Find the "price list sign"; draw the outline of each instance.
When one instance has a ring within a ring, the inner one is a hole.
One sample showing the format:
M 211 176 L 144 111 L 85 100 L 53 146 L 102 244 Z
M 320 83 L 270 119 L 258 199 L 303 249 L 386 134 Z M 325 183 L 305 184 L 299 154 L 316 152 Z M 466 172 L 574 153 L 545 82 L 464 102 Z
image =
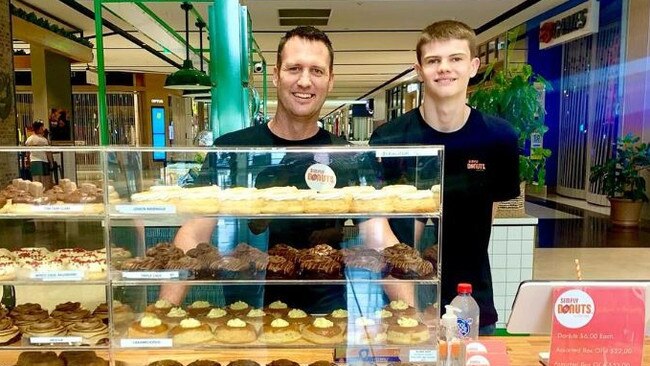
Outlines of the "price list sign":
M 564 287 L 553 289 L 553 317 L 549 366 L 630 366 L 641 365 L 645 322 L 645 287 Z

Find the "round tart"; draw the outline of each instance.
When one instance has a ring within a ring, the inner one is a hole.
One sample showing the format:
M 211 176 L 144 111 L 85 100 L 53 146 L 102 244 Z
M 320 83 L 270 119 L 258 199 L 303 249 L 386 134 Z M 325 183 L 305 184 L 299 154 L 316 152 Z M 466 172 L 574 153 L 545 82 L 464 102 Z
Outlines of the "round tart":
M 301 337 L 300 328 L 298 324 L 291 324 L 285 320 L 278 318 L 269 323 L 263 325 L 259 338 L 261 342 L 269 344 L 280 344 L 293 342 L 299 340 Z
M 250 214 L 257 214 L 261 212 L 262 204 L 257 191 L 255 188 L 244 188 L 238 187 L 236 188 L 230 188 L 223 191 L 222 190 L 219 212 L 226 214 L 241 214 L 245 215 Z
M 101 320 L 104 324 L 108 324 L 109 318 L 109 311 L 107 303 L 100 303 L 95 309 L 92 313 L 92 316 L 97 318 Z
M 294 263 L 288 259 L 277 255 L 272 255 L 268 257 L 268 262 L 266 266 L 266 279 L 292 279 L 297 277 L 297 271 L 296 267 Z
M 226 310 L 232 315 L 236 317 L 243 316 L 245 316 L 251 309 L 251 308 L 246 302 L 240 301 L 236 301 L 228 306 Z
M 235 318 L 228 321 L 225 325 L 219 326 L 215 329 L 215 339 L 221 343 L 232 344 L 241 344 L 254 342 L 257 338 L 257 334 L 254 326 L 238 318 Z
M 358 193 L 352 195 L 353 199 L 352 199 L 350 211 L 354 213 L 389 213 L 393 211 L 393 197 L 388 193 L 381 191 L 374 191 L 367 193 Z
M 133 322 L 128 329 L 127 334 L 129 338 L 166 338 L 169 330 L 169 325 L 163 323 L 159 318 L 150 315 L 146 315 L 138 322 Z
M 213 340 L 213 335 L 210 327 L 208 324 L 204 324 L 197 320 L 192 318 L 188 318 L 181 321 L 179 325 L 171 329 L 169 333 L 172 336 L 174 344 L 183 345 L 199 344 Z
M 429 190 L 421 190 L 417 191 L 409 192 L 397 195 L 394 201 L 394 208 L 395 212 L 419 213 L 426 212 L 435 212 L 438 208 L 433 192 Z
M 227 280 L 235 280 L 248 279 L 252 278 L 253 270 L 250 261 L 237 257 L 229 256 L 227 257 L 223 257 L 210 264 L 210 268 L 215 274 L 218 279 Z
M 180 307 L 174 307 L 164 316 L 160 318 L 168 324 L 172 325 L 176 325 L 180 323 L 182 320 L 187 318 L 188 314 L 185 310 Z
M 394 300 L 387 304 L 384 309 L 392 313 L 392 315 L 396 317 L 407 316 L 416 316 L 416 309 L 407 303 L 402 300 Z
M 390 273 L 392 276 L 400 279 L 418 279 L 431 277 L 433 273 L 433 266 L 431 262 L 424 260 L 420 257 L 415 255 L 410 254 L 408 255 L 395 256 L 388 259 L 391 268 Z
M 52 351 L 46 352 L 22 352 L 19 356 L 16 366 L 64 366 L 64 362 L 57 357 L 56 353 Z
M 64 361 L 65 365 L 70 366 L 107 366 L 108 362 L 102 358 L 98 357 L 94 351 L 63 351 L 59 354 L 59 358 Z
M 326 318 L 331 321 L 336 325 L 340 327 L 343 331 L 347 328 L 348 322 L 348 311 L 343 309 L 337 309 L 333 311 L 326 317 Z
M 54 318 L 47 318 L 26 326 L 23 332 L 24 338 L 37 337 L 49 337 L 62 336 L 66 334 L 66 328 L 64 324 L 59 320 Z
M 164 299 L 159 299 L 156 303 L 148 305 L 145 310 L 145 312 L 151 313 L 156 315 L 159 317 L 166 315 L 174 306 L 174 304 L 173 304 L 168 301 Z
M 420 344 L 430 340 L 430 335 L 427 326 L 412 318 L 408 317 L 400 317 L 395 324 L 389 325 L 387 332 L 387 339 L 389 343 L 396 344 L 410 345 L 411 344 Z
M 342 343 L 344 339 L 344 334 L 343 330 L 332 322 L 324 318 L 316 318 L 313 322 L 302 329 L 302 334 L 303 338 L 310 342 L 317 344 L 322 344 L 333 345 Z
M 265 313 L 262 309 L 251 309 L 242 319 L 248 323 L 251 324 L 258 330 L 262 327 L 263 324 L 269 323 L 275 318 L 270 315 Z
M 340 189 L 334 189 L 310 194 L 303 202 L 304 210 L 307 213 L 346 213 L 350 211 L 351 202 L 352 200 L 351 195 Z
M 228 320 L 233 319 L 224 309 L 218 308 L 212 308 L 206 315 L 200 318 L 201 321 L 211 326 L 213 330 L 217 327 L 221 326 L 226 324 Z
M 337 261 L 327 256 L 320 255 L 308 254 L 309 255 L 302 256 L 299 261 L 299 266 L 302 277 L 314 279 L 338 279 L 342 278 L 342 265 Z
M 310 316 L 302 310 L 298 309 L 291 309 L 287 314 L 287 316 L 285 320 L 291 324 L 297 324 L 301 328 L 309 324 L 313 321 L 312 317 Z
M 113 322 L 115 326 L 119 326 L 124 324 L 129 323 L 135 318 L 135 315 L 131 308 L 128 304 L 124 304 L 117 300 L 113 300 L 112 305 L 113 309 Z
M 266 313 L 275 317 L 280 318 L 284 317 L 288 314 L 289 310 L 288 305 L 285 303 L 281 301 L 278 300 L 271 303 L 266 307 L 265 306 L 264 310 Z
M 212 310 L 211 304 L 207 301 L 196 301 L 187 307 L 187 312 L 193 317 L 200 317 L 205 315 L 210 312 L 211 308 Z

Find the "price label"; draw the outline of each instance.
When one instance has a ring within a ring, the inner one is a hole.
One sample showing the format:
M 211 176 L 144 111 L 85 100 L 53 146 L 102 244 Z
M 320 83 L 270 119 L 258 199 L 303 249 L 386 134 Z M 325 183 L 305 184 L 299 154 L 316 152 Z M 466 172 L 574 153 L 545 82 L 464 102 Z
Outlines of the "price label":
M 55 205 L 32 205 L 32 212 L 39 213 L 55 213 L 59 212 L 70 213 L 79 213 L 83 212 L 83 204 L 59 204 Z
M 176 214 L 176 206 L 172 205 L 116 205 L 115 208 L 118 213 L 127 214 Z
M 30 337 L 30 343 L 35 344 L 78 344 L 82 343 L 82 337 L 70 336 L 72 337 Z
M 437 362 L 437 351 L 433 349 L 410 349 L 409 352 L 409 362 Z
M 440 150 L 436 148 L 426 149 L 410 149 L 406 148 L 404 149 L 380 149 L 376 150 L 376 157 L 402 157 L 425 156 L 438 156 Z
M 84 276 L 82 271 L 74 270 L 65 270 L 61 271 L 39 271 L 32 273 L 31 278 L 44 281 L 78 281 L 82 280 Z
M 172 339 L 121 339 L 120 343 L 121 347 L 126 348 L 169 348 L 173 347 Z
M 158 271 L 156 272 L 123 272 L 121 276 L 125 279 L 131 279 L 152 280 L 180 279 L 180 275 L 179 271 Z

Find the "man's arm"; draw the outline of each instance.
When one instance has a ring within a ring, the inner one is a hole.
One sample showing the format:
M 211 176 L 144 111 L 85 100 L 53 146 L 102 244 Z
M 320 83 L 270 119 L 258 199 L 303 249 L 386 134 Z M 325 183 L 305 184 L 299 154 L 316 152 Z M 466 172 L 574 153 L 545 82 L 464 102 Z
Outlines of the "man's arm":
M 373 218 L 359 224 L 359 232 L 366 246 L 366 247 L 381 251 L 386 248 L 399 243 L 399 241 L 393 232 L 386 218 Z M 401 284 L 384 284 L 384 289 L 386 293 L 391 300 L 402 300 L 412 306 L 415 306 L 415 292 L 413 283 L 405 283 Z M 414 236 L 416 243 L 420 238 L 425 225 L 416 219 L 415 232 Z
M 199 219 L 193 219 L 184 223 L 177 233 L 174 239 L 174 245 L 180 248 L 185 252 L 195 247 L 202 242 L 210 242 L 213 231 L 217 224 L 217 220 L 210 218 L 201 218 Z M 161 286 L 159 297 L 177 305 L 183 301 L 188 290 L 188 286 L 179 284 L 165 284 Z

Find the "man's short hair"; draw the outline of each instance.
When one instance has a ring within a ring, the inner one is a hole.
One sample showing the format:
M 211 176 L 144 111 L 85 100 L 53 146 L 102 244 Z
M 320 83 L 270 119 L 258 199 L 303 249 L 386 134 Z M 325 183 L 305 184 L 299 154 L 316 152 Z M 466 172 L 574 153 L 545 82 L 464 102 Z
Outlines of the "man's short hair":
M 311 26 L 299 26 L 285 33 L 285 34 L 281 39 L 278 46 L 276 66 L 279 68 L 282 62 L 282 52 L 287 41 L 292 38 L 296 37 L 311 41 L 322 42 L 327 47 L 330 60 L 329 66 L 330 72 L 333 70 L 333 62 L 334 54 L 331 42 L 327 35 L 323 31 Z
M 443 20 L 431 24 L 423 29 L 418 41 L 416 51 L 418 63 L 421 63 L 422 51 L 422 47 L 432 41 L 460 40 L 464 40 L 468 41 L 471 57 L 476 57 L 477 53 L 476 44 L 476 35 L 473 29 L 466 24 L 462 22 L 454 20 Z
M 44 125 L 42 121 L 34 121 L 32 124 L 32 130 L 34 131 L 38 130 L 38 129 L 43 127 Z

